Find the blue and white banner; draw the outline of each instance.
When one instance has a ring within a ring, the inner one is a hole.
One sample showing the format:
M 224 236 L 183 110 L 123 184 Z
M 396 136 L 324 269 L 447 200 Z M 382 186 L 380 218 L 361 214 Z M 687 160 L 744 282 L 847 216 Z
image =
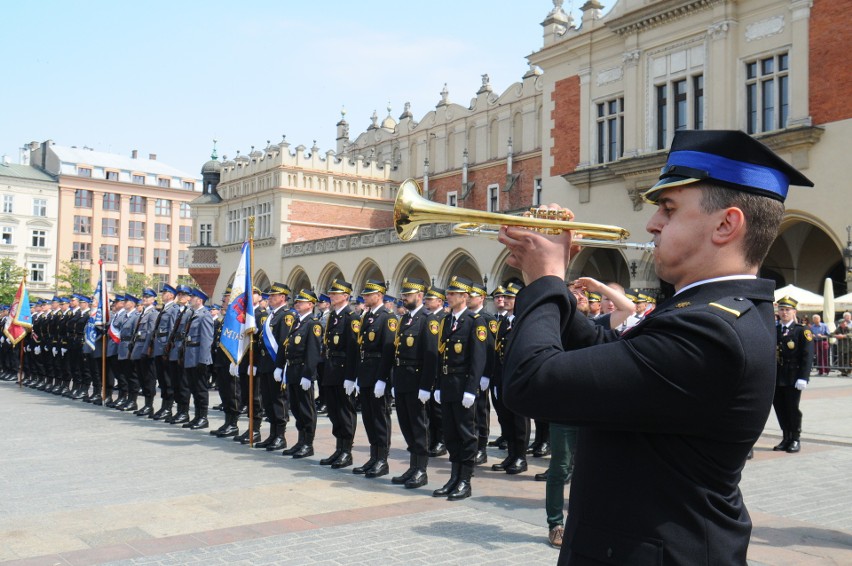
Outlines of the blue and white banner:
M 231 288 L 230 301 L 226 308 L 220 340 L 220 345 L 232 363 L 238 364 L 249 347 L 252 336 L 256 329 L 255 315 L 254 310 L 251 259 L 251 250 L 249 242 L 245 242 L 242 248 L 242 253 Z
M 94 351 L 96 340 L 99 338 L 95 327 L 103 327 L 109 316 L 109 310 L 107 307 L 107 294 L 104 288 L 104 271 L 103 260 L 99 260 L 99 278 L 92 301 L 90 313 L 91 313 L 85 329 L 85 344 Z

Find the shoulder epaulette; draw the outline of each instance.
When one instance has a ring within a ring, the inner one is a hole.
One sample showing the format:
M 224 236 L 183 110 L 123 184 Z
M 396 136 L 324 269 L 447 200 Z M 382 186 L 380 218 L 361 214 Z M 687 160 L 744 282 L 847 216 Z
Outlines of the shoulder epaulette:
M 753 305 L 751 301 L 743 297 L 726 297 L 710 303 L 708 304 L 710 306 L 723 311 L 738 318 L 748 311 Z

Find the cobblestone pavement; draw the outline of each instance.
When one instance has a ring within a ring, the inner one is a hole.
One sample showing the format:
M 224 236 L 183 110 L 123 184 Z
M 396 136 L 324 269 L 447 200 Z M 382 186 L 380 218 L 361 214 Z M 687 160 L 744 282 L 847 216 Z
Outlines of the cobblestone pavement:
M 0 441 L 0 562 L 18 564 L 411 564 L 504 564 L 521 558 L 529 564 L 554 564 L 558 553 L 547 544 L 543 506 L 544 484 L 531 478 L 546 467 L 547 459 L 532 458 L 529 473 L 511 477 L 480 466 L 473 480 L 474 498 L 454 503 L 429 497 L 431 490 L 445 483 L 450 469 L 445 456 L 430 463 L 428 487 L 411 491 L 390 484 L 389 476 L 372 480 L 317 465 L 334 448 L 327 419 L 320 418 L 315 457 L 299 461 L 211 437 L 204 431 L 191 431 L 45 394 L 0 382 L 0 426 L 5 433 Z M 773 414 L 744 473 L 741 486 L 755 525 L 748 560 L 751 565 L 851 564 L 852 556 L 852 379 L 815 377 L 802 399 L 805 427 L 802 453 L 791 455 L 771 451 L 780 434 Z M 402 439 L 396 426 L 391 455 L 391 476 L 408 467 Z M 360 423 L 355 456 L 357 465 L 368 458 Z M 489 448 L 492 463 L 506 454 Z M 213 426 L 221 425 L 221 413 L 213 412 Z M 292 443 L 295 430 L 286 433 Z

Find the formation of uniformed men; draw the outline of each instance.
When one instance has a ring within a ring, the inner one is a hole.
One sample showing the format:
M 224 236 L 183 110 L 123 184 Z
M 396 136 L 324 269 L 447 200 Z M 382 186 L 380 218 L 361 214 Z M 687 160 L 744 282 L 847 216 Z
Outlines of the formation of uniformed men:
M 525 456 L 530 430 L 528 419 L 514 428 L 503 418 L 511 413 L 499 402 L 501 355 L 512 321 L 502 308 L 496 317 L 482 310 L 486 289 L 463 276 L 454 276 L 445 291 L 413 276 L 403 279 L 400 300 L 388 296 L 385 282 L 369 279 L 356 297 L 350 282 L 338 279 L 319 297 L 309 288 L 294 293 L 287 285 L 275 282 L 268 290 L 252 289 L 257 327 L 249 353 L 236 365 L 219 346 L 225 312 L 220 306 L 204 307 L 208 298 L 200 289 L 163 284 L 158 301 L 154 289 L 145 289 L 139 298 L 129 293 L 113 298 L 107 324 L 91 327 L 91 298 L 76 294 L 33 303 L 33 325 L 24 345 L 24 385 L 191 429 L 209 429 L 209 385 L 212 380 L 219 392 L 226 421 L 209 434 L 298 458 L 313 456 L 318 410 L 328 413 L 336 443 L 334 452 L 318 462 L 338 470 L 352 466 L 358 408 L 371 450 L 368 460 L 352 470 L 371 479 L 388 475 L 393 406 L 410 458 L 408 468 L 390 481 L 414 489 L 428 484 L 428 459 L 449 453 L 452 470 L 449 482 L 432 494 L 454 500 L 470 497 L 473 465 L 484 463 L 492 401 L 510 447 L 510 457 L 493 469 L 515 474 L 526 469 Z M 511 283 L 494 291 L 498 303 L 518 292 L 520 283 Z M 289 449 L 285 433 L 292 414 L 299 436 Z M 241 434 L 239 422 L 251 398 L 251 424 Z M 262 418 L 270 423 L 268 437 L 261 439 Z M 13 358 L 4 347 L 1 363 Z M 227 306 L 230 289 L 222 300 Z

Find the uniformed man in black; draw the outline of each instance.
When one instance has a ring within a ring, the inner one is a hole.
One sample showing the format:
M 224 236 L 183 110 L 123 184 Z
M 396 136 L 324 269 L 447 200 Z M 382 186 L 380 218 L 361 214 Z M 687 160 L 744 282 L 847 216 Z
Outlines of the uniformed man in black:
M 390 418 L 386 390 L 391 387 L 391 370 L 394 357 L 394 342 L 398 324 L 396 317 L 382 305 L 382 301 L 386 288 L 383 282 L 376 280 L 367 280 L 361 294 L 364 299 L 366 309 L 362 317 L 359 339 L 360 347 L 360 362 L 357 369 L 357 386 L 360 390 L 362 417 L 370 445 L 370 457 L 364 465 L 354 468 L 352 473 L 361 474 L 372 478 L 386 475 L 389 471 L 387 460 L 390 442 Z
M 285 343 L 284 353 L 286 361 L 286 380 L 290 404 L 298 432 L 298 441 L 292 454 L 293 458 L 305 458 L 314 454 L 313 445 L 316 429 L 317 419 L 316 406 L 314 402 L 315 382 L 317 378 L 317 369 L 321 361 L 322 335 L 322 325 L 318 317 L 314 316 L 313 310 L 317 300 L 316 294 L 309 289 L 302 289 L 294 298 L 294 306 L 296 317 Z
M 488 329 L 487 350 L 488 354 L 485 369 L 479 381 L 479 391 L 476 404 L 477 438 L 477 451 L 475 459 L 476 466 L 487 462 L 487 448 L 490 431 L 490 412 L 489 389 L 490 381 L 493 371 L 495 343 L 498 326 L 498 322 L 495 316 L 484 309 L 484 304 L 487 292 L 484 284 L 474 283 L 467 304 L 468 308 L 472 313 L 477 314 L 484 320 Z
M 447 451 L 444 441 L 441 405 L 434 400 L 434 386 L 432 397 L 426 404 L 430 440 L 429 457 L 439 457 L 445 455 Z M 444 303 L 446 299 L 446 291 L 442 288 L 431 285 L 424 296 L 424 310 L 440 324 L 447 313 L 444 309 Z M 440 372 L 440 363 L 438 368 Z
M 270 423 L 270 435 L 263 441 L 254 445 L 257 448 L 264 448 L 268 451 L 279 450 L 287 446 L 285 435 L 286 425 L 289 419 L 288 410 L 288 400 L 283 371 L 285 360 L 283 348 L 294 322 L 294 317 L 287 307 L 287 300 L 290 293 L 290 288 L 281 283 L 274 283 L 269 290 L 269 309 L 258 318 L 256 313 L 260 343 L 259 359 L 254 359 L 257 366 L 257 378 L 260 382 L 260 396 L 266 416 Z M 256 416 L 258 408 L 254 408 Z
M 463 499 L 472 496 L 471 481 L 477 448 L 477 431 L 475 413 L 475 404 L 481 378 L 484 374 L 486 365 L 488 332 L 487 323 L 478 315 L 471 313 L 467 307 L 467 302 L 473 289 L 473 281 L 461 276 L 454 276 L 447 288 L 447 299 L 451 312 L 444 318 L 440 334 L 439 350 L 441 361 L 435 398 L 442 406 L 444 436 L 452 465 L 451 476 L 446 484 L 432 493 L 436 497 L 446 497 L 450 500 Z
M 506 346 L 512 330 L 514 319 L 514 301 L 517 294 L 523 287 L 523 283 L 512 281 L 500 287 L 498 291 L 503 298 L 504 313 L 499 324 L 494 353 L 494 369 L 491 384 L 491 389 L 495 410 L 502 428 L 504 437 L 507 443 L 508 455 L 502 462 L 492 465 L 492 471 L 504 471 L 509 474 L 518 474 L 527 470 L 526 452 L 530 435 L 530 419 L 507 409 L 502 401 L 503 393 L 503 375 Z
M 396 351 L 393 383 L 398 420 L 410 455 L 410 466 L 402 475 L 391 478 L 393 484 L 403 484 L 407 488 L 419 488 L 428 482 L 427 472 L 429 453 L 428 417 L 425 403 L 430 401 L 437 374 L 437 358 L 439 323 L 436 318 L 428 313 L 423 306 L 423 299 L 426 289 L 426 282 L 416 277 L 404 278 L 400 290 L 407 313 L 401 318 L 396 339 Z
M 777 327 L 777 365 L 776 384 L 773 404 L 778 422 L 783 434 L 783 439 L 773 450 L 795 453 L 800 451 L 800 440 L 802 416 L 799 406 L 802 391 L 807 387 L 813 362 L 814 352 L 813 337 L 809 327 L 797 323 L 797 301 L 788 295 L 777 302 L 778 307 L 779 323 Z
M 156 420 L 171 420 L 174 400 L 174 391 L 172 369 L 168 362 L 168 356 L 170 345 L 170 339 L 176 319 L 180 311 L 180 307 L 175 301 L 176 290 L 165 282 L 160 291 L 163 304 L 155 320 L 154 329 L 155 333 L 152 344 L 152 354 L 154 361 L 154 368 L 159 386 L 161 398 L 161 408 L 150 417 Z
M 240 393 L 239 374 L 234 375 L 231 371 L 231 361 L 224 349 L 220 346 L 223 323 L 230 297 L 230 287 L 227 287 L 222 300 L 223 304 L 218 317 L 214 319 L 214 337 L 212 358 L 216 383 L 219 394 L 222 401 L 222 409 L 225 414 L 225 423 L 217 429 L 210 431 L 210 434 L 222 438 L 234 437 L 239 434 L 238 423 L 240 411 Z M 259 351 L 253 354 L 258 355 Z
M 262 306 L 266 301 L 262 300 L 263 294 L 257 286 L 252 287 L 252 299 L 257 327 L 252 336 L 252 373 L 253 377 L 250 381 L 249 370 L 250 355 L 247 351 L 238 364 L 230 364 L 229 369 L 230 374 L 239 380 L 240 388 L 240 414 L 250 415 L 248 408 L 250 400 L 252 407 L 251 413 L 252 422 L 243 433 L 234 436 L 234 441 L 243 444 L 252 444 L 257 445 L 261 440 L 260 428 L 263 408 L 260 391 L 260 381 L 258 373 L 258 368 L 261 358 L 269 356 L 269 350 L 263 338 L 263 324 L 268 311 L 266 307 Z M 285 285 L 281 288 L 289 295 L 290 289 Z M 251 380 L 253 389 L 249 389 Z M 251 430 L 251 438 L 248 436 Z
M 336 469 L 348 467 L 352 464 L 352 449 L 357 422 L 357 414 L 355 410 L 353 399 L 356 377 L 356 369 L 359 353 L 358 337 L 361 323 L 360 315 L 349 304 L 352 291 L 352 284 L 341 279 L 335 279 L 327 291 L 331 305 L 324 337 L 325 353 L 326 358 L 322 386 L 328 410 L 328 417 L 332 424 L 332 433 L 336 440 L 336 450 L 328 457 L 320 460 L 320 465 L 328 465 Z

